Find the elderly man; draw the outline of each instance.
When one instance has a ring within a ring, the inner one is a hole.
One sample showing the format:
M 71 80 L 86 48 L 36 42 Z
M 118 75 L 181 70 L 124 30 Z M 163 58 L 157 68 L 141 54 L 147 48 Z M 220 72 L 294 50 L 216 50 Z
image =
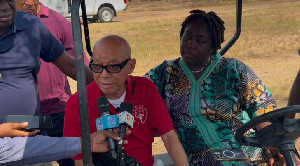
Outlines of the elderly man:
M 173 128 L 172 122 L 166 106 L 159 94 L 157 89 L 153 83 L 146 78 L 140 77 L 130 76 L 135 67 L 136 60 L 131 58 L 131 49 L 129 43 L 122 37 L 114 35 L 108 35 L 99 40 L 94 47 L 93 54 L 93 60 L 90 64 L 90 67 L 93 72 L 94 82 L 87 87 L 89 113 L 91 128 L 91 132 L 97 131 L 95 121 L 100 115 L 97 105 L 97 99 L 102 96 L 106 96 L 110 103 L 111 114 L 117 114 L 121 102 L 131 102 L 134 106 L 133 115 L 135 119 L 134 126 L 132 130 L 132 134 L 126 138 L 130 143 L 124 146 L 126 152 L 133 157 L 144 166 L 153 166 L 154 162 L 152 155 L 152 143 L 154 139 L 155 130 L 160 135 L 171 157 L 176 165 L 181 166 L 187 166 L 188 163 L 186 155 Z M 80 131 L 79 110 L 78 95 L 76 92 L 68 101 L 66 109 L 65 121 L 64 136 L 80 136 Z M 74 157 L 76 165 L 82 165 L 82 155 Z

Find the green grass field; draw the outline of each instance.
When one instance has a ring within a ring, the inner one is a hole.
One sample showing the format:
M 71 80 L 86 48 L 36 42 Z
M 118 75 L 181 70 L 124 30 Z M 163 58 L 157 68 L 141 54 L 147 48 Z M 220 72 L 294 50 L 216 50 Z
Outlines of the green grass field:
M 206 7 L 210 6 L 213 7 L 218 6 L 231 5 L 236 3 L 236 0 L 156 0 L 158 1 L 153 0 L 147 2 L 144 0 L 130 0 L 132 1 L 128 1 L 127 6 L 128 6 L 127 11 L 132 12 L 154 11 L 160 11 L 164 10 L 164 11 L 168 10 L 172 10 L 180 8 L 193 8 L 196 6 L 202 7 Z M 243 0 L 244 5 L 245 4 L 250 4 L 264 2 L 284 2 L 287 0 Z
M 286 4 L 281 4 L 270 7 L 263 7 L 243 10 L 242 32 L 240 38 L 236 43 L 228 52 L 224 57 L 232 57 L 240 59 L 254 70 L 268 86 L 277 100 L 287 100 L 291 86 L 295 76 L 299 68 L 299 57 L 297 52 L 300 47 L 300 3 Z M 132 48 L 132 56 L 137 59 L 137 64 L 134 75 L 142 75 L 153 67 L 161 63 L 163 60 L 176 58 L 180 56 L 179 51 L 179 33 L 182 22 L 187 14 L 182 15 L 169 15 L 165 17 L 156 18 L 155 15 L 151 18 L 120 22 L 116 22 L 105 24 L 100 23 L 94 24 L 89 24 L 92 47 L 102 36 L 109 34 L 115 34 L 120 35 L 127 39 L 130 43 Z M 235 9 L 222 11 L 219 7 L 217 13 L 225 22 L 226 30 L 224 44 L 228 42 L 235 32 Z M 215 7 L 205 7 L 206 11 L 214 10 Z M 76 92 L 76 85 L 72 84 L 72 90 Z M 122 15 L 126 15 L 125 11 Z

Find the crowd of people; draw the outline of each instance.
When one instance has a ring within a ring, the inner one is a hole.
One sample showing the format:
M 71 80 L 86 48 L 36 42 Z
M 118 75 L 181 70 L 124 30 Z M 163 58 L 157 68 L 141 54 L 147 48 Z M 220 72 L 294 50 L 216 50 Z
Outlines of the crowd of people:
M 94 47 L 91 62 L 85 55 L 85 65 L 91 137 L 92 152 L 108 152 L 106 138 L 110 137 L 118 141 L 118 131 L 97 131 L 96 124 L 96 119 L 101 117 L 96 100 L 103 96 L 107 97 L 110 104 L 111 114 L 118 114 L 121 102 L 129 102 L 133 104 L 134 128 L 128 130 L 124 147 L 126 152 L 144 166 L 152 166 L 156 163 L 152 155 L 152 145 L 155 134 L 159 135 L 175 165 L 182 166 L 212 165 L 217 166 L 270 165 L 274 163 L 274 156 L 278 157 L 280 162 L 285 164 L 283 156 L 275 151 L 247 146 L 241 146 L 234 138 L 234 134 L 239 127 L 254 118 L 271 111 L 276 111 L 276 103 L 270 91 L 252 69 L 238 59 L 222 57 L 218 51 L 224 41 L 224 34 L 225 30 L 224 21 L 214 12 L 207 12 L 200 10 L 193 10 L 184 20 L 179 33 L 180 43 L 180 57 L 173 60 L 166 60 L 146 73 L 144 77 L 132 76 L 137 61 L 131 57 L 131 46 L 123 37 L 116 35 L 107 35 L 99 39 Z M 0 164 L 11 165 L 24 165 L 56 161 L 62 166 L 83 165 L 81 150 L 81 132 L 78 93 L 72 95 L 68 81 L 67 76 L 76 80 L 76 67 L 74 59 L 74 48 L 71 24 L 61 15 L 43 5 L 39 0 L 0 0 L 0 122 L 8 115 L 51 115 L 53 127 L 46 135 L 37 135 L 39 131 L 28 132 L 20 130 L 26 127 L 29 123 L 4 123 L 0 125 Z M 211 149 L 242 149 L 249 157 L 250 161 L 217 161 L 209 154 Z M 291 91 L 288 105 L 294 105 L 299 104 L 300 86 L 300 74 L 298 74 Z M 270 123 L 265 123 L 255 126 L 254 131 L 260 130 Z M 62 160 L 71 157 L 75 159 Z

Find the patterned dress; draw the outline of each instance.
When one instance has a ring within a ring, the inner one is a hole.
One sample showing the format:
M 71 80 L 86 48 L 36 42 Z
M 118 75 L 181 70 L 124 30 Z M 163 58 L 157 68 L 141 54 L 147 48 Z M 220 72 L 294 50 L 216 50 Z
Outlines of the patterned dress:
M 253 71 L 246 65 L 236 59 L 222 57 L 220 54 L 216 54 L 212 62 L 207 68 L 200 78 L 197 80 L 182 58 L 166 61 L 149 71 L 145 76 L 154 81 L 158 88 L 169 109 L 171 117 L 173 121 L 175 129 L 186 152 L 191 166 L 225 166 L 234 165 L 238 166 L 243 165 L 267 165 L 266 158 L 263 150 L 259 148 L 242 146 L 237 143 L 234 138 L 235 131 L 243 124 L 255 117 L 274 110 L 277 107 L 273 97 L 268 89 Z M 210 154 L 209 148 L 221 149 L 230 148 L 242 148 L 250 158 L 251 162 L 223 162 L 215 161 Z

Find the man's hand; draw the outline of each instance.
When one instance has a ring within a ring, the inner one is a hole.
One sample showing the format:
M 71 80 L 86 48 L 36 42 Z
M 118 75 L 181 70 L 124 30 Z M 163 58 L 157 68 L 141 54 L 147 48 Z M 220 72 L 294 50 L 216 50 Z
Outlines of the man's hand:
M 107 137 L 109 137 L 115 140 L 119 141 L 121 138 L 117 136 L 120 134 L 116 133 L 115 133 L 105 130 L 102 131 L 96 132 L 92 134 L 91 135 L 91 151 L 94 152 L 99 152 L 97 153 L 105 152 L 109 151 L 108 144 L 106 140 Z M 132 131 L 128 130 L 126 131 L 126 135 L 130 134 L 131 132 Z M 124 143 L 125 144 L 127 144 L 129 142 L 125 140 Z
M 0 138 L 7 137 L 25 137 L 38 135 L 37 134 L 41 131 L 37 130 L 30 132 L 23 131 L 19 130 L 22 129 L 28 126 L 28 122 L 24 122 L 22 123 L 4 123 L 0 125 Z

